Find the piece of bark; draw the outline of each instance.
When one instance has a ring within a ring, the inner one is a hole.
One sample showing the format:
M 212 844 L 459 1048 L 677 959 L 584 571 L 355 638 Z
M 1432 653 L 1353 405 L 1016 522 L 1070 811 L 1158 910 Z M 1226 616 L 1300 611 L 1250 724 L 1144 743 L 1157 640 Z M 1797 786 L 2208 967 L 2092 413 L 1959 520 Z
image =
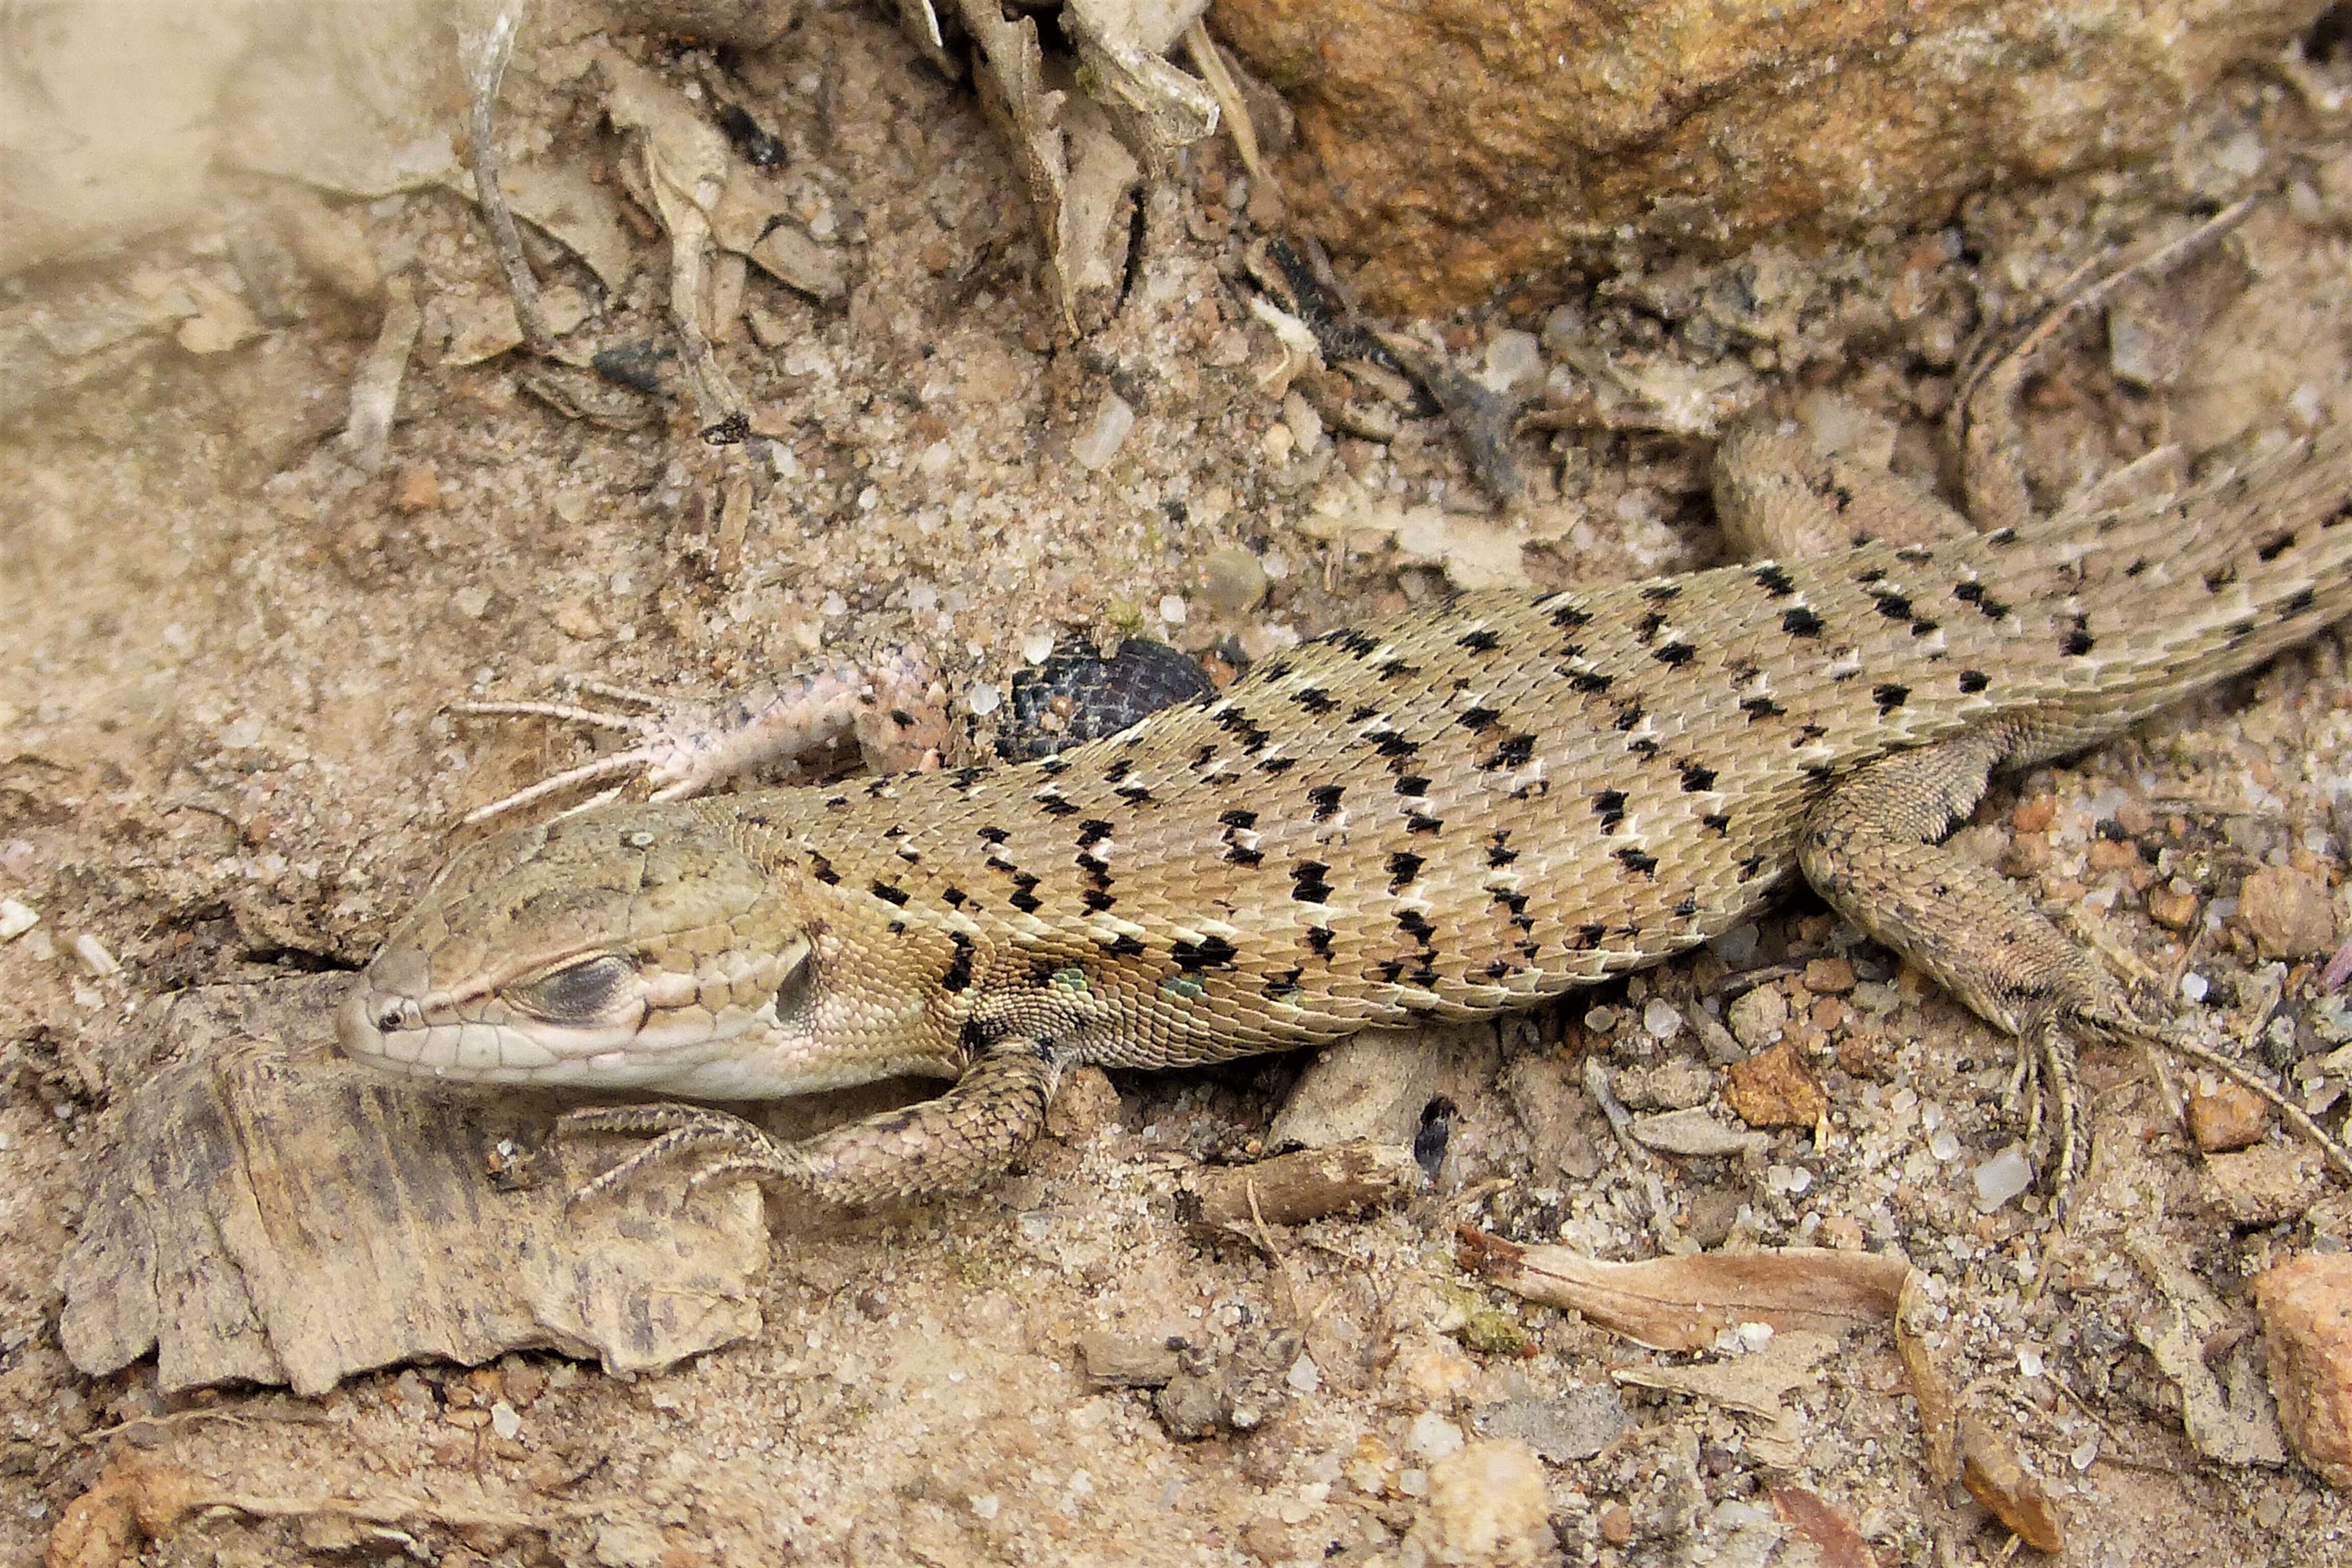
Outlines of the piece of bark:
M 331 1013 L 348 978 L 331 974 L 261 986 L 215 986 L 181 994 L 162 1008 L 160 1046 L 175 1056 L 116 1103 L 82 1237 L 65 1266 L 61 1342 L 78 1369 L 101 1376 L 153 1350 L 165 1393 L 234 1380 L 282 1384 L 315 1395 L 354 1373 L 422 1357 L 479 1364 L 512 1349 L 545 1348 L 600 1360 L 610 1372 L 655 1370 L 759 1331 L 758 1285 L 769 1256 L 758 1193 L 746 1184 L 703 1191 L 680 1205 L 680 1184 L 644 1184 L 565 1212 L 566 1194 L 593 1172 L 593 1149 L 558 1145 L 539 1184 L 513 1192 L 493 1184 L 492 1165 L 539 1143 L 555 1108 L 546 1101 L 439 1095 L 369 1073 L 333 1051 Z
M 1420 1191 L 1427 1184 L 1408 1146 L 1359 1142 L 1296 1152 L 1243 1166 L 1203 1168 L 1188 1183 L 1188 1195 L 1199 1205 L 1195 1213 L 1187 1205 L 1187 1218 L 1199 1226 L 1247 1230 L 1261 1217 L 1267 1225 L 1292 1225 L 1399 1200 Z

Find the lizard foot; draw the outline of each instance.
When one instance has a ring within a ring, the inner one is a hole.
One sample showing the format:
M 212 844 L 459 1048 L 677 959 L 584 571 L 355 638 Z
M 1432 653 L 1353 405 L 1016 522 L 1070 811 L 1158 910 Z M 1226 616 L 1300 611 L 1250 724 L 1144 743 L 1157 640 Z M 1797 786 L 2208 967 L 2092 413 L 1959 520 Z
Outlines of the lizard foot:
M 638 1179 L 651 1167 L 686 1152 L 696 1157 L 687 1183 L 689 1192 L 721 1178 L 743 1176 L 782 1184 L 806 1184 L 811 1176 L 810 1163 L 787 1143 L 739 1117 L 707 1108 L 674 1103 L 656 1103 L 583 1109 L 567 1114 L 557 1122 L 554 1135 L 560 1139 L 599 1132 L 651 1137 L 620 1163 L 581 1185 L 567 1199 L 567 1208 L 574 1207 Z
M 661 1103 L 583 1109 L 559 1120 L 555 1136 L 605 1132 L 650 1137 L 650 1142 L 574 1192 L 570 1202 L 578 1204 L 636 1178 L 651 1165 L 684 1152 L 695 1157 L 688 1188 L 741 1176 L 835 1205 L 868 1209 L 973 1191 L 1002 1175 L 1020 1151 L 1040 1133 L 1060 1075 L 1060 1063 L 1048 1047 L 1017 1036 L 975 1058 L 950 1089 L 936 1098 L 848 1121 L 803 1141 L 787 1142 L 728 1112 L 683 1104 Z
M 2091 1151 L 2084 1135 L 2076 1048 L 2054 1014 L 2021 1037 L 2006 1100 L 2013 1115 L 2022 1104 L 2026 1120 L 2025 1148 L 2041 1152 L 2055 1142 L 2047 1158 L 2036 1160 L 2049 1178 L 2054 1215 L 2063 1219 L 2071 1208 L 2075 1182 L 2087 1172 Z M 2054 1140 L 2044 1140 L 2053 1113 L 2056 1125 Z
M 615 706 L 595 707 L 575 702 L 495 700 L 452 703 L 447 710 L 467 717 L 541 717 L 630 737 L 635 743 L 551 776 L 467 813 L 462 821 L 474 825 L 586 784 L 611 784 L 587 805 L 608 799 L 631 779 L 642 776 L 655 802 L 686 798 L 769 763 L 805 757 L 846 737 L 854 737 L 867 766 L 878 773 L 937 767 L 953 738 L 944 696 L 919 654 L 904 649 L 866 663 L 852 663 L 761 686 L 717 702 L 676 700 L 598 681 L 579 681 L 578 689 Z

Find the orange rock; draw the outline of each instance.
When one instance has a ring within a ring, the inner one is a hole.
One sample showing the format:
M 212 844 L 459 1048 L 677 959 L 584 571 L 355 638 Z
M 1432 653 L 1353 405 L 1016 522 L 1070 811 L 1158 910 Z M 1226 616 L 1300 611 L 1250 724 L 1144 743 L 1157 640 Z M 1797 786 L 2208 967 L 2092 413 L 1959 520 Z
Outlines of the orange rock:
M 2056 802 L 2053 796 L 2041 796 L 2030 800 L 2021 801 L 2011 813 L 2011 825 L 2020 834 L 2045 832 L 2053 824 L 2056 813 Z
M 1826 1094 L 1792 1043 L 1785 1040 L 1768 1050 L 1730 1066 L 1724 1100 L 1733 1111 L 1753 1127 L 1813 1127 L 1827 1111 Z
M 2199 912 L 2199 900 L 2193 893 L 2176 892 L 2168 888 L 2153 889 L 2147 896 L 2147 906 L 2150 918 L 2158 924 L 2170 930 L 2182 931 L 2187 930 Z
M 1850 963 L 1843 957 L 1832 956 L 1812 960 L 1806 965 L 1802 978 L 1806 989 L 1817 995 L 1843 994 L 1853 990 L 1856 983 L 1856 976 Z
M 2242 888 L 2239 919 L 2264 959 L 2308 957 L 2330 951 L 2336 942 L 2334 907 L 2324 881 L 2285 867 L 2265 867 L 2246 877 Z
M 2264 1330 L 2271 1378 L 2285 1435 L 2300 1458 L 2331 1485 L 2352 1489 L 2352 1255 L 2304 1255 L 2267 1270 L 2253 1280 L 2252 1289 Z
M 1780 0 L 1722 0 L 1633 12 L 1603 0 L 1523 0 L 1509 5 L 1428 5 L 1425 0 L 1216 0 L 1214 30 L 1296 112 L 1301 148 L 1283 163 L 1283 184 L 1304 224 L 1336 251 L 1363 258 L 1356 284 L 1375 310 L 1434 316 L 1486 299 L 1507 279 L 1612 258 L 1621 237 L 1674 251 L 1732 253 L 1759 237 L 1946 223 L 1960 196 L 2007 175 L 2042 178 L 2169 148 L 2186 100 L 2239 61 L 2273 54 L 2325 8 L 2322 0 L 2183 0 L 2165 7 L 2028 0 L 1851 0 L 1837 5 L 1789 6 Z
M 392 499 L 394 507 L 401 512 L 409 513 L 436 510 L 441 505 L 441 499 L 436 472 L 433 465 L 425 462 L 404 466 L 397 476 Z
M 2096 871 L 2126 870 L 2137 868 L 2144 864 L 2137 847 L 2130 842 L 2099 838 L 2090 846 L 2086 858 L 2089 866 Z
M 2235 1084 L 2224 1082 L 2209 1092 L 2200 1091 L 2191 1096 L 2187 1110 L 2190 1132 L 2199 1148 L 2208 1153 L 2242 1150 L 2261 1141 L 2268 1128 L 2271 1107 L 2260 1098 Z

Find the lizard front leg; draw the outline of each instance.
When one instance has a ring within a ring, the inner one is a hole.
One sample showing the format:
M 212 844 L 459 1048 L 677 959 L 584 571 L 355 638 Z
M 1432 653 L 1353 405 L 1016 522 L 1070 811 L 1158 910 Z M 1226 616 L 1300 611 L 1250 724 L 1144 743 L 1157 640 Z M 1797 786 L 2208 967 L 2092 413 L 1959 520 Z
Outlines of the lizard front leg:
M 851 1122 L 808 1139 L 787 1142 L 726 1111 L 676 1102 L 592 1108 L 569 1113 L 556 1124 L 559 1137 L 602 1132 L 652 1136 L 650 1142 L 577 1190 L 572 1201 L 580 1203 L 635 1179 L 656 1163 L 687 1156 L 694 1162 L 689 1185 L 740 1175 L 846 1207 L 882 1207 L 976 1190 L 993 1182 L 1043 1130 L 1046 1110 L 1059 1084 L 1061 1064 L 1049 1047 L 1013 1039 L 982 1054 L 946 1094 Z

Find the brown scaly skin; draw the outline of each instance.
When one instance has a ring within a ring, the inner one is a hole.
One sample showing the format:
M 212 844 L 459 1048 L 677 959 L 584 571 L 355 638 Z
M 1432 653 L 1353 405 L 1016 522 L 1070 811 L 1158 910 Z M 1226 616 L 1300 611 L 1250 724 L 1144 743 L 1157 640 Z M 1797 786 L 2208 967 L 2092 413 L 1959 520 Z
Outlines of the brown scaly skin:
M 1998 768 L 2026 765 L 2112 736 L 2171 700 L 2250 668 L 2352 611 L 2352 437 L 2337 429 L 2169 500 L 1976 535 L 1917 496 L 1906 503 L 1936 538 L 1530 599 L 1487 595 L 1321 638 L 1267 661 L 1230 689 L 1038 763 L 593 810 L 466 849 L 390 939 L 341 1016 L 352 1055 L 420 1076 L 761 1100 L 908 1073 L 960 1078 L 943 1097 L 788 1147 L 725 1114 L 669 1105 L 581 1111 L 569 1126 L 658 1135 L 603 1184 L 683 1148 L 701 1156 L 698 1176 L 746 1172 L 856 1205 L 896 1202 L 985 1183 L 1040 1126 L 1058 1076 L 1072 1066 L 1179 1067 L 1333 1040 L 1370 1026 L 1495 1016 L 1671 957 L 1752 916 L 1800 871 L 1858 924 L 1923 965 L 1990 1023 L 2026 1037 L 2060 1119 L 2056 1166 L 2062 1188 L 2082 1159 L 2064 1025 L 2142 1034 L 2103 973 L 1995 875 L 1937 846 Z M 1718 500 L 1767 539 L 1851 526 L 1856 491 L 1781 435 L 1755 430 L 1729 443 Z

